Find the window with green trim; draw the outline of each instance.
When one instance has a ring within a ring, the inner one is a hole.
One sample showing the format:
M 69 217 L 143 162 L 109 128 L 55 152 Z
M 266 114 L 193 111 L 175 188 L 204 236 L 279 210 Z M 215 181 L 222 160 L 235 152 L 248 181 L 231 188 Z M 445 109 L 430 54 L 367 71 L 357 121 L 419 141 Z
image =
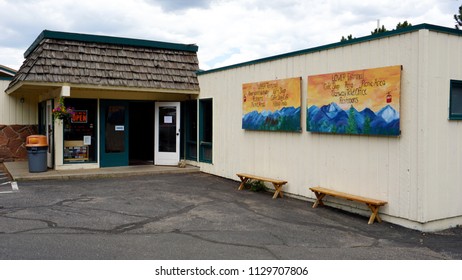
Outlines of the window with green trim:
M 98 162 L 97 161 L 97 99 L 85 99 L 65 98 L 64 103 L 66 107 L 70 107 L 74 109 L 74 115 L 68 122 L 64 124 L 64 148 L 63 152 L 65 164 Z
M 213 104 L 212 99 L 200 99 L 199 102 L 199 144 L 200 142 L 199 149 L 199 161 L 203 162 L 212 163 L 212 150 L 213 144 L 212 146 L 213 132 Z
M 189 101 L 184 101 L 181 105 L 181 117 L 183 118 L 181 131 L 183 131 L 183 136 L 181 146 L 181 153 L 185 159 L 189 160 L 198 161 L 197 154 L 197 100 L 191 100 Z
M 450 83 L 450 94 L 449 115 L 449 119 L 452 120 L 462 120 L 462 81 L 456 80 L 451 80 Z

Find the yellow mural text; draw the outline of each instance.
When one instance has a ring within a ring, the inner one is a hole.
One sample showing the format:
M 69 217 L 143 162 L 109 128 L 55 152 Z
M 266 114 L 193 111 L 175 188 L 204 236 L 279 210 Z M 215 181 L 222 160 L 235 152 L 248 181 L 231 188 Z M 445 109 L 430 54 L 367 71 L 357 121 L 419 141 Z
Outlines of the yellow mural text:
M 318 75 L 308 77 L 308 95 L 307 104 L 312 105 L 321 106 L 326 104 L 335 103 L 344 109 L 348 109 L 352 105 L 359 110 L 366 108 L 377 110 L 383 107 L 384 103 L 399 108 L 400 84 L 401 66 L 390 66 L 381 68 L 369 69 Z
M 261 112 L 266 110 L 273 112 L 282 108 L 292 106 L 296 108 L 300 107 L 301 101 L 301 77 L 293 78 L 277 80 L 243 84 L 242 88 L 243 92 L 243 108 L 244 114 L 253 111 Z

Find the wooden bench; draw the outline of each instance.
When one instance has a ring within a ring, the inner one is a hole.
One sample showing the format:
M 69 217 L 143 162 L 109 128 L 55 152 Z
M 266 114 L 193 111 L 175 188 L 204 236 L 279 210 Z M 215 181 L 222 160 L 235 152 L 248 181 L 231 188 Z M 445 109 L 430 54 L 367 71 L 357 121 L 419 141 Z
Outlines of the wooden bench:
M 283 186 L 287 183 L 287 181 L 269 178 L 243 173 L 237 173 L 236 175 L 240 178 L 241 182 L 240 186 L 239 186 L 238 190 L 242 190 L 244 187 L 246 182 L 251 179 L 268 182 L 272 183 L 275 189 L 275 192 L 272 199 L 276 199 L 279 195 L 282 199 L 283 195 L 282 190 Z
M 322 199 L 327 195 L 335 197 L 343 198 L 349 200 L 364 203 L 368 206 L 372 213 L 369 219 L 368 224 L 372 224 L 376 219 L 379 223 L 382 221 L 378 214 L 379 207 L 388 203 L 386 201 L 378 200 L 350 194 L 337 191 L 321 187 L 313 187 L 309 190 L 313 191 L 317 198 L 312 207 L 315 208 L 319 205 L 324 205 Z

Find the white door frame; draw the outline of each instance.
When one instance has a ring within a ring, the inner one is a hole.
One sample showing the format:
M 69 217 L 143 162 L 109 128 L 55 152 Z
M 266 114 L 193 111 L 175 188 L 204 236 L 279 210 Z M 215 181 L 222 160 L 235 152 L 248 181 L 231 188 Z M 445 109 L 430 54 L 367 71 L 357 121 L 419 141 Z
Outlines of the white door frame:
M 178 165 L 180 158 L 180 102 L 155 102 L 155 134 L 154 161 L 155 165 Z M 170 152 L 160 151 L 160 135 L 159 131 L 161 130 L 163 125 L 168 125 L 170 124 L 175 124 L 175 143 L 176 147 L 174 152 Z M 170 118 L 170 116 L 160 116 L 159 112 L 159 108 L 169 107 L 176 108 L 175 118 Z
M 45 118 L 45 131 L 48 142 L 47 159 L 47 167 L 49 168 L 53 168 L 53 148 L 54 150 L 53 143 L 53 128 L 54 128 L 53 124 L 53 120 L 52 113 L 53 107 L 52 100 L 51 99 L 46 101 Z

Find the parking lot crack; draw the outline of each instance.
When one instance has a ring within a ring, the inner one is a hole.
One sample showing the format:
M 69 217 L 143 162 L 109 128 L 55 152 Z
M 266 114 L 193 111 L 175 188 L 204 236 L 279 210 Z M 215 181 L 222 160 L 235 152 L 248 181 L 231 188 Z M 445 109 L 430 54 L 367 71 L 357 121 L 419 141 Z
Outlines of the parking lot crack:
M 161 216 L 153 217 L 136 222 L 124 224 L 118 226 L 111 230 L 110 229 L 110 233 L 117 234 L 123 233 L 144 227 L 147 224 L 155 222 L 172 217 L 186 213 L 190 211 L 198 206 L 197 204 L 193 204 L 195 205 L 190 205 L 180 209 L 176 211 L 173 211 Z
M 35 221 L 43 223 L 45 223 L 47 227 L 45 228 L 57 228 L 58 226 L 58 224 L 52 221 L 44 219 L 29 218 L 15 217 L 5 216 L 5 215 L 2 217 L 9 219 L 24 221 Z M 32 231 L 39 229 L 44 229 L 44 227 L 40 227 L 38 228 L 30 228 L 26 230 L 19 231 L 13 232 L 11 233 L 22 233 Z
M 81 196 L 76 198 L 66 199 L 62 200 L 53 204 L 55 206 L 67 206 L 67 204 L 77 202 L 89 202 L 93 200 L 93 198 L 85 196 Z
M 248 244 L 243 244 L 231 242 L 228 242 L 213 240 L 200 236 L 190 232 L 185 232 L 178 230 L 180 229 L 175 229 L 172 233 L 184 235 L 203 241 L 214 244 L 230 246 L 241 247 L 260 250 L 265 251 L 269 254 L 275 259 L 279 259 L 279 257 L 273 252 L 268 248 L 265 246 L 252 245 Z

